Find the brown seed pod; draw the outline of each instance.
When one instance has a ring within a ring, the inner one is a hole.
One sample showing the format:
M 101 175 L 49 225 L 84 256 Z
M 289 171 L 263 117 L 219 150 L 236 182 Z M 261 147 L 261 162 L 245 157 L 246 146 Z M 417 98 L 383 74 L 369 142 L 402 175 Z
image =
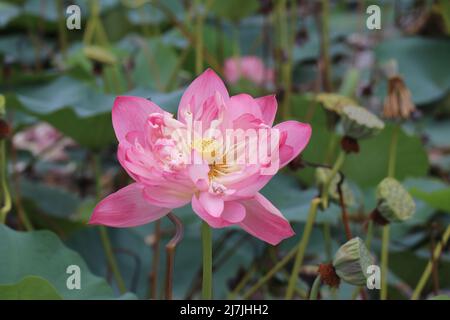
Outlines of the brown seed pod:
M 388 119 L 409 119 L 416 108 L 412 100 L 410 90 L 406 86 L 402 77 L 398 75 L 393 75 L 395 76 L 389 77 L 388 84 L 388 94 L 385 99 L 384 103 L 383 116 Z

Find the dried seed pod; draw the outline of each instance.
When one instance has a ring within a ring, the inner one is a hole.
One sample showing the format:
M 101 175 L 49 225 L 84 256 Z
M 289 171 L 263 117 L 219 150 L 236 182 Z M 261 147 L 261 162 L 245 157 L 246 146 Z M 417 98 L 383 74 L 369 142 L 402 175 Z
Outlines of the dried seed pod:
M 11 128 L 9 124 L 3 119 L 0 118 L 0 140 L 7 138 L 10 134 L 11 132 Z
M 357 286 L 362 286 L 366 284 L 367 278 L 367 268 L 374 263 L 374 259 L 367 248 L 364 243 L 359 237 L 355 237 L 340 247 L 335 256 L 332 263 L 335 270 L 340 279 L 350 284 Z
M 355 106 L 345 106 L 342 110 L 342 122 L 344 130 L 345 135 L 356 140 L 368 138 L 372 137 L 379 133 L 384 127 L 384 122 L 377 117 L 377 116 L 366 109 L 361 107 Z
M 407 220 L 414 214 L 416 206 L 412 197 L 409 193 L 396 179 L 388 177 L 386 178 L 378 185 L 376 193 L 378 201 L 377 210 L 381 216 L 390 222 L 399 222 Z
M 406 86 L 402 78 L 398 74 L 393 76 L 389 77 L 388 84 L 388 94 L 385 99 L 384 104 L 383 112 L 383 116 L 388 119 L 409 119 L 411 115 L 416 109 L 411 97 L 411 94 L 409 90 Z

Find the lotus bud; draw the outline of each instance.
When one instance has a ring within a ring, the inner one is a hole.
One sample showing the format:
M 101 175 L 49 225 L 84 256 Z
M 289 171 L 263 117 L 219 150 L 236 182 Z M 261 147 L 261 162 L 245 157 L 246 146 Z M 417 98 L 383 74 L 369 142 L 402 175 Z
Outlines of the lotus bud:
M 335 256 L 332 263 L 336 273 L 340 279 L 352 285 L 359 286 L 365 285 L 367 280 L 367 268 L 374 263 L 374 259 L 367 248 L 364 243 L 359 237 L 355 237 L 340 247 Z
M 342 111 L 342 122 L 344 130 L 345 135 L 351 138 L 356 140 L 368 138 L 374 136 L 380 132 L 384 127 L 384 122 L 375 115 L 369 111 L 364 108 L 356 106 L 345 106 Z
M 389 222 L 399 222 L 407 220 L 414 214 L 416 206 L 412 197 L 409 193 L 396 179 L 388 177 L 383 180 L 377 187 L 376 195 L 378 200 L 378 205 L 376 211 L 385 219 Z
M 90 45 L 92 46 L 88 46 L 84 47 L 83 51 L 86 57 L 96 62 L 107 65 L 111 65 L 116 64 L 117 60 L 116 56 L 109 51 L 99 46 L 98 46 Z

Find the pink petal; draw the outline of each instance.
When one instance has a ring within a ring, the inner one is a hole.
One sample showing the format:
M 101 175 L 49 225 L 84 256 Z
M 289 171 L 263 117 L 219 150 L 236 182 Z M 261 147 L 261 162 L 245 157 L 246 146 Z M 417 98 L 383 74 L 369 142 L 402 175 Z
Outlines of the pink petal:
M 143 131 L 145 123 L 149 114 L 154 113 L 165 113 L 162 109 L 154 103 L 144 98 L 131 96 L 120 96 L 115 99 L 112 111 L 112 121 L 116 136 L 119 142 L 125 139 L 128 132 L 133 131 Z
M 209 214 L 214 217 L 220 217 L 224 209 L 224 200 L 219 196 L 212 194 L 208 192 L 201 192 L 199 198 L 199 200 L 201 204 L 208 214 Z
M 146 185 L 144 189 L 143 195 L 148 202 L 156 206 L 166 207 L 171 208 L 176 208 L 181 207 L 185 205 L 190 201 L 193 190 L 192 188 L 187 188 L 181 184 L 179 185 L 172 183 L 167 183 L 164 185 L 152 186 Z
M 262 116 L 264 123 L 270 126 L 272 126 L 274 120 L 276 115 L 277 109 L 277 101 L 275 95 L 270 95 L 261 97 L 255 99 L 258 104 L 260 105 L 261 109 Z
M 233 201 L 227 201 L 226 203 L 225 201 L 224 209 L 221 215 L 221 218 L 231 223 L 238 223 L 242 221 L 245 217 L 246 213 L 245 207 L 241 204 L 239 202 Z
M 148 223 L 156 220 L 162 217 L 168 213 L 171 209 L 159 207 L 152 205 L 146 201 L 143 196 L 143 185 L 134 183 L 126 187 L 125 187 L 103 199 L 95 208 L 93 213 L 89 221 L 89 224 L 98 224 L 116 227 L 132 227 Z
M 188 169 L 188 173 L 192 181 L 200 191 L 207 191 L 209 187 L 209 179 L 208 174 L 210 170 L 210 169 L 207 163 L 202 163 L 204 164 L 194 164 L 190 165 Z
M 276 245 L 283 240 L 295 234 L 288 221 L 284 218 L 279 210 L 268 200 L 265 197 L 258 193 L 254 198 L 247 200 L 242 200 L 240 201 L 244 206 L 246 210 L 246 214 L 244 220 L 238 224 L 246 231 L 257 238 L 258 238 L 273 245 Z
M 280 145 L 279 149 L 280 157 L 280 168 L 290 162 L 293 158 L 297 157 L 304 148 L 305 148 L 309 141 L 311 136 L 311 125 L 302 123 L 295 121 L 285 121 L 275 126 L 274 128 L 280 130 Z
M 209 225 L 214 228 L 222 228 L 234 224 L 225 220 L 220 217 L 215 217 L 209 214 L 203 206 L 198 197 L 194 194 L 192 197 L 192 208 L 195 213 Z
M 187 111 L 191 112 L 194 118 L 198 110 L 202 107 L 204 102 L 209 98 L 215 96 L 217 91 L 223 99 L 228 100 L 229 96 L 228 92 L 223 82 L 217 74 L 211 69 L 207 69 L 191 83 L 184 93 L 180 101 L 178 112 L 178 120 L 185 122 L 185 115 Z
M 231 97 L 227 105 L 225 116 L 225 121 L 228 128 L 239 128 L 237 123 L 235 123 L 235 120 L 239 119 L 242 115 L 247 114 L 253 115 L 257 119 L 262 119 L 261 108 L 254 98 L 247 94 L 240 94 Z

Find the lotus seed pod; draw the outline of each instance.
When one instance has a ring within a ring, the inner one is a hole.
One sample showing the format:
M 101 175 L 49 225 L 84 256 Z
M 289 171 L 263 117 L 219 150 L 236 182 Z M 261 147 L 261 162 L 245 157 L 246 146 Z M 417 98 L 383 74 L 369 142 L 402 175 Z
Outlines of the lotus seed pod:
M 409 193 L 396 179 L 388 177 L 386 178 L 378 185 L 376 194 L 377 194 L 378 203 L 377 210 L 384 218 L 390 222 L 399 222 L 407 220 L 414 214 L 416 206 L 412 197 Z
M 375 115 L 369 111 L 364 108 L 356 106 L 345 106 L 342 111 L 342 122 L 344 130 L 345 135 L 357 140 L 362 139 L 369 138 L 374 136 L 380 132 L 384 127 L 384 122 Z
M 323 188 L 327 181 L 330 175 L 332 170 L 327 168 L 317 168 L 315 172 L 316 183 L 319 188 Z M 341 179 L 339 174 L 337 174 L 330 183 L 328 192 L 331 199 L 337 202 L 339 201 L 338 185 Z M 349 185 L 344 181 L 341 186 L 342 191 L 344 200 L 346 204 L 350 206 L 355 203 L 355 198 L 351 189 Z
M 356 103 L 354 100 L 345 96 L 336 94 L 328 93 L 321 93 L 316 96 L 316 101 L 317 101 L 322 104 L 323 107 L 327 110 L 336 113 L 340 115 L 342 113 L 342 109 L 346 106 L 351 105 L 355 105 Z
M 367 280 L 367 268 L 374 263 L 374 260 L 364 243 L 359 237 L 355 237 L 340 247 L 335 256 L 332 263 L 339 278 L 352 285 L 359 286 L 365 285 Z

